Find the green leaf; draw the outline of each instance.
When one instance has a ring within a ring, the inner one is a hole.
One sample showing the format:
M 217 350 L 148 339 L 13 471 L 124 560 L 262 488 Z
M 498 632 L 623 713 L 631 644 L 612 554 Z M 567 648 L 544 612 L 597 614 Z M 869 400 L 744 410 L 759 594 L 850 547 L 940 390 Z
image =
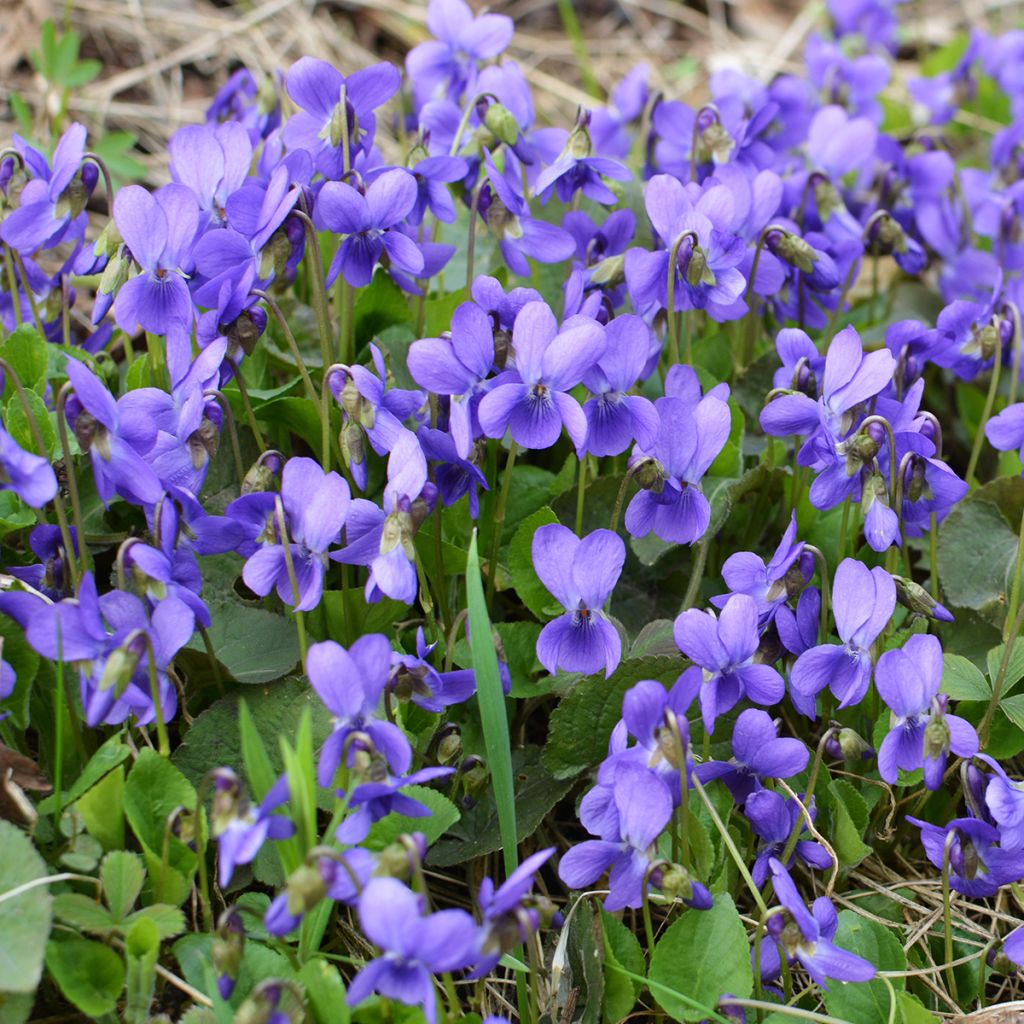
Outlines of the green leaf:
M 127 760 L 130 755 L 129 748 L 123 743 L 120 735 L 113 735 L 98 748 L 71 787 L 62 794 L 61 809 L 65 808 L 76 801 L 110 771 Z M 41 802 L 38 808 L 41 815 L 51 814 L 55 808 L 55 796 L 50 796 Z
M 358 290 L 353 315 L 353 328 L 357 349 L 373 340 L 375 336 L 390 327 L 402 324 L 413 325 L 414 319 L 406 295 L 394 282 L 388 274 L 382 271 L 376 274 L 369 285 Z
M 4 899 L 0 905 L 0 993 L 32 993 L 39 983 L 52 919 L 52 897 L 47 885 L 39 885 L 17 896 Z M 0 819 L 0 896 L 47 874 L 46 866 L 27 836 L 12 824 Z
M 926 1009 L 916 997 L 906 992 L 900 992 L 897 997 L 904 1024 L 940 1024 L 940 1019 L 930 1011 Z
M 124 804 L 127 820 L 143 848 L 148 874 L 147 887 L 155 901 L 178 905 L 187 898 L 196 866 L 196 853 L 166 827 L 169 816 L 182 808 L 191 816 L 196 806 L 196 793 L 194 788 L 175 766 L 151 748 L 142 749 L 127 779 L 124 794 Z M 167 861 L 165 866 L 162 855 L 166 841 Z
M 130 928 L 139 920 L 146 919 L 154 925 L 161 940 L 171 938 L 185 931 L 186 925 L 184 914 L 179 908 L 164 904 L 152 904 L 129 915 L 125 920 L 125 924 Z
M 37 443 L 32 423 L 26 413 L 25 408 L 18 396 L 14 396 L 6 403 L 5 416 L 7 429 L 18 445 L 26 451 L 43 456 L 49 461 L 57 456 L 59 449 L 56 431 L 52 417 L 39 395 L 30 390 L 24 392 L 27 404 L 46 450 L 41 452 Z
M 10 490 L 0 491 L 0 538 L 18 530 L 24 529 L 37 521 L 34 512 L 27 506 Z M 9 698 L 5 705 L 9 704 L 15 698 Z
M 1004 698 L 1009 695 L 1024 676 L 1024 638 L 1017 638 L 1012 649 L 1001 687 L 1001 694 Z M 1006 645 L 1002 644 L 988 651 L 986 660 L 989 676 L 993 686 L 999 674 L 1001 664 L 1006 652 Z M 991 686 L 987 695 L 969 698 L 976 700 L 987 700 L 991 694 Z
M 31 690 L 39 669 L 40 657 L 29 644 L 22 629 L 11 619 L 5 616 L 0 619 L 0 650 L 3 658 L 14 670 L 16 674 L 15 688 L 7 700 L 0 702 L 0 709 L 9 712 L 11 724 L 24 730 L 29 724 L 29 701 Z
M 470 544 L 466 568 L 466 586 L 468 617 L 479 708 L 497 815 L 506 874 L 511 874 L 518 865 L 517 830 L 517 811 L 513 780 L 513 771 L 507 713 L 496 653 L 493 642 L 489 615 L 481 578 L 476 535 L 474 531 Z
M 562 700 L 551 716 L 549 723 L 548 742 L 544 749 L 544 764 L 556 779 L 572 778 L 595 765 L 606 756 L 608 740 L 614 727 L 621 717 L 623 696 L 630 687 L 641 679 L 652 679 L 668 684 L 674 683 L 687 663 L 680 657 L 646 657 L 624 661 L 609 679 L 585 679 L 580 681 Z
M 1024 693 L 1006 698 L 1000 702 L 999 706 L 1001 710 L 1012 723 L 1019 729 L 1024 730 Z
M 873 852 L 871 847 L 864 843 L 862 836 L 868 817 L 867 807 L 863 799 L 850 784 L 846 783 L 841 787 L 841 780 L 831 783 L 831 811 L 833 822 L 832 844 L 840 863 L 843 867 L 851 867 L 860 863 Z
M 123 1014 L 126 1024 L 146 1024 L 155 989 L 156 974 L 155 970 L 160 950 L 160 933 L 155 923 L 146 917 L 135 921 L 127 933 L 125 941 L 126 983 L 126 1000 Z
M 124 846 L 125 821 L 124 816 L 123 795 L 125 780 L 125 769 L 119 766 L 104 777 L 78 799 L 75 806 L 89 832 L 105 850 L 118 850 Z
M 122 921 L 135 904 L 145 880 L 145 870 L 139 856 L 127 851 L 119 850 L 108 853 L 103 859 L 100 870 L 100 878 L 103 886 L 104 900 L 117 921 Z
M 541 751 L 537 746 L 513 750 L 511 754 L 511 771 L 514 782 L 515 820 L 516 830 L 513 845 L 533 834 L 545 816 L 568 791 L 572 780 L 556 780 L 541 763 Z M 508 841 L 500 828 L 500 821 L 492 789 L 488 787 L 471 807 L 462 809 L 460 818 L 430 851 L 428 861 L 432 866 L 447 866 L 460 863 L 504 847 Z
M 88 896 L 80 893 L 61 893 L 54 897 L 53 906 L 54 917 L 80 930 L 102 935 L 109 934 L 117 930 L 117 921 L 105 906 Z
M 833 942 L 838 947 L 863 957 L 879 971 L 904 971 L 908 965 L 896 932 L 874 921 L 862 917 L 850 910 L 843 910 L 839 915 L 839 927 Z M 876 979 L 868 982 L 835 984 L 823 995 L 829 1015 L 860 1024 L 886 1024 L 890 1018 L 891 1003 L 890 992 L 885 982 Z M 896 977 L 889 979 L 897 994 L 905 988 L 905 978 Z
M 11 333 L 0 348 L 0 356 L 10 364 L 24 388 L 44 393 L 48 367 L 48 344 L 39 332 L 33 325 L 24 324 Z M 8 400 L 15 397 L 13 382 L 7 381 L 5 389 L 5 394 Z
M 238 716 L 242 755 L 246 774 L 252 796 L 257 802 L 262 801 L 273 785 L 276 779 L 276 774 L 267 749 L 259 729 L 246 701 L 242 699 L 238 706 Z
M 254 941 L 246 941 L 242 961 L 235 989 L 229 1002 L 232 1007 L 239 1006 L 255 985 L 266 978 L 273 977 L 289 980 L 296 976 L 288 960 L 282 955 Z M 172 951 L 187 982 L 212 997 L 216 990 L 216 981 L 211 966 L 212 935 L 187 934 L 177 940 L 172 947 Z
M 997 505 L 986 499 L 986 488 L 981 488 L 953 508 L 939 528 L 937 551 L 939 577 L 949 605 L 976 610 L 987 620 L 1000 626 L 1005 616 L 1005 583 L 1008 570 L 1015 558 L 1017 539 Z
M 602 910 L 601 919 L 604 932 L 604 948 L 606 961 L 624 968 L 633 974 L 642 976 L 645 972 L 645 961 L 639 942 L 634 933 L 616 918 Z M 641 989 L 641 984 L 618 972 L 605 966 L 603 1016 L 605 1024 L 615 1024 L 628 1015 L 635 1005 Z
M 368 838 L 361 844 L 366 848 L 375 851 L 382 850 L 404 833 L 422 832 L 426 836 L 428 845 L 432 845 L 460 819 L 460 811 L 448 798 L 435 790 L 421 786 L 414 785 L 402 788 L 401 792 L 430 809 L 430 816 L 413 818 L 392 812 L 372 825 Z
M 535 682 L 532 677 L 540 667 L 536 657 L 536 644 L 542 628 L 538 623 L 525 621 L 496 623 L 493 627 L 501 642 L 511 678 L 511 697 L 534 697 L 547 692 L 555 683 L 554 677 L 547 676 Z M 472 668 L 472 656 L 468 640 L 461 636 L 455 645 L 453 663 L 461 668 Z
M 557 601 L 540 580 L 533 566 L 532 545 L 535 532 L 541 526 L 559 522 L 551 507 L 544 506 L 522 521 L 516 529 L 509 546 L 507 558 L 511 582 L 519 597 L 536 618 L 544 622 L 563 612 Z
M 345 997 L 346 989 L 337 968 L 323 959 L 313 959 L 304 964 L 298 976 L 305 989 L 312 1014 L 317 1024 L 348 1024 L 350 1013 Z
M 697 1003 L 713 1007 L 726 991 L 739 998 L 748 998 L 754 988 L 747 935 L 731 897 L 727 894 L 716 895 L 713 907 L 706 911 L 690 910 L 681 915 L 666 931 L 658 942 L 652 955 L 649 976 L 651 980 L 685 994 Z M 659 1004 L 673 1019 L 680 1021 L 699 1021 L 704 1015 L 688 1004 L 675 999 L 662 989 L 653 991 Z
M 991 687 L 984 675 L 971 661 L 959 655 L 946 653 L 943 657 L 942 692 L 957 700 L 987 701 L 991 695 Z
M 46 967 L 59 986 L 63 995 L 88 1017 L 98 1018 L 114 1010 L 125 983 L 125 970 L 122 960 L 112 949 L 97 941 L 78 938 L 68 938 L 48 943 L 46 950 Z

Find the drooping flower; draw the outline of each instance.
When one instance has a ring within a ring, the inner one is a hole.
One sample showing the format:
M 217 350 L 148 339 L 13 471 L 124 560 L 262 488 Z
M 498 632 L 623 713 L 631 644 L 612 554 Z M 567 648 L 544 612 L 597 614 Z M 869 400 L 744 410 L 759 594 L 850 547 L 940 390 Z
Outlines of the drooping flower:
M 476 685 L 475 674 L 472 669 L 439 672 L 428 660 L 438 643 L 426 644 L 422 627 L 417 628 L 415 655 L 393 652 L 388 686 L 399 700 L 409 700 L 428 711 L 439 713 L 447 706 L 464 702 L 474 693 Z
M 1004 885 L 1018 880 L 1021 876 L 1021 850 L 1004 849 L 1000 845 L 1000 830 L 988 822 L 970 817 L 954 819 L 942 828 L 907 815 L 906 820 L 920 829 L 922 845 L 929 860 L 937 870 L 943 870 L 947 835 L 953 834 L 948 853 L 950 887 L 970 898 L 982 898 L 994 895 Z
M 23 450 L 11 435 L 0 424 L 0 490 L 10 490 L 30 507 L 41 508 L 57 494 L 57 480 L 52 467 L 45 457 Z
M 617 631 L 602 610 L 620 575 L 625 558 L 625 545 L 618 535 L 609 530 L 597 530 L 580 539 L 562 524 L 550 524 L 539 527 L 533 536 L 532 559 L 539 578 L 566 611 L 544 627 L 537 641 L 537 657 L 551 675 L 560 669 L 591 674 L 604 668 L 607 677 L 615 670 L 621 657 L 621 641 Z
M 780 861 L 794 828 L 804 815 L 800 807 L 794 800 L 788 800 L 774 790 L 760 789 L 749 796 L 744 805 L 744 814 L 750 822 L 753 832 L 762 840 L 750 873 L 756 885 L 763 886 L 768 877 L 771 859 Z M 832 857 L 821 843 L 801 838 L 797 842 L 786 866 L 790 870 L 798 860 L 809 867 L 826 870 L 833 866 Z M 804 835 L 807 825 L 803 821 L 799 835 Z

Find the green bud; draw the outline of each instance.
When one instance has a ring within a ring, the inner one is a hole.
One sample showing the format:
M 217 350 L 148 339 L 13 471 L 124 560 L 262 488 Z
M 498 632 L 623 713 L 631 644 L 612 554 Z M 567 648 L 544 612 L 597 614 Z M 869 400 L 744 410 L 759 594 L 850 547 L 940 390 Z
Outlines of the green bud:
M 98 289 L 100 294 L 107 295 L 116 293 L 124 283 L 128 280 L 130 272 L 130 263 L 124 255 L 122 250 L 118 249 L 110 258 L 102 274 Z
M 660 887 L 664 894 L 673 899 L 691 899 L 693 895 L 693 883 L 689 873 L 682 865 L 674 864 L 663 871 Z
M 625 281 L 624 266 L 625 255 L 620 254 L 615 256 L 608 257 L 596 264 L 591 271 L 591 281 L 596 285 L 604 287 L 614 287 L 620 285 Z
M 124 243 L 117 228 L 115 220 L 111 218 L 100 233 L 94 244 L 94 250 L 97 255 L 104 255 L 111 257 L 115 255 Z
M 896 588 L 897 601 L 913 613 L 942 621 L 948 621 L 949 613 L 942 605 L 937 602 L 927 590 L 913 580 L 894 574 L 893 578 Z M 936 613 L 941 609 L 941 614 Z
M 573 158 L 578 160 L 588 158 L 592 151 L 592 143 L 588 131 L 583 125 L 577 124 L 571 133 L 566 145 L 566 150 Z
M 836 739 L 844 760 L 856 760 L 861 758 L 873 748 L 854 730 L 848 727 L 844 727 L 839 730 Z
M 220 916 L 211 947 L 211 959 L 217 974 L 236 980 L 239 974 L 245 943 L 245 933 L 240 916 L 234 908 L 230 907 Z
M 660 494 L 667 479 L 667 475 L 662 465 L 656 459 L 651 459 L 641 464 L 634 474 L 634 479 L 641 488 Z
M 108 657 L 103 669 L 99 686 L 100 690 L 114 689 L 115 693 L 120 694 L 132 679 L 140 665 L 142 651 L 137 643 L 129 637 L 122 646 L 115 649 Z
M 266 463 L 256 463 L 248 470 L 239 490 L 242 495 L 269 491 L 273 489 L 275 476 L 271 468 Z
M 802 238 L 786 231 L 773 251 L 781 259 L 805 273 L 812 273 L 818 257 L 814 249 Z
M 440 741 L 438 745 L 437 752 L 438 761 L 444 765 L 452 764 L 461 758 L 463 753 L 463 747 L 461 736 L 456 732 L 449 732 Z
M 488 130 L 499 140 L 506 145 L 513 146 L 517 141 L 519 134 L 519 125 L 510 110 L 501 103 L 493 103 L 488 106 L 484 119 L 484 123 Z
M 938 759 L 944 756 L 949 749 L 950 733 L 944 714 L 933 714 L 930 719 L 925 729 L 923 755 L 925 759 Z
M 326 894 L 327 886 L 317 865 L 303 864 L 290 875 L 286 883 L 287 905 L 289 913 L 295 916 L 301 916 L 314 908 Z

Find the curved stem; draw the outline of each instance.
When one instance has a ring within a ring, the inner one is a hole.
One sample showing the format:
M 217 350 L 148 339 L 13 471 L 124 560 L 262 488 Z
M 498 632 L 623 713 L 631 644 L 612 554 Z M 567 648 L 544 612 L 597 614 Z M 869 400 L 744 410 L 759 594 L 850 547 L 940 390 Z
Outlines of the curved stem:
M 992 720 L 1001 699 L 1001 693 L 1005 680 L 1016 639 L 1024 622 L 1024 605 L 1017 610 L 1004 643 L 1004 650 L 997 675 L 993 683 L 993 688 L 989 703 L 985 713 L 978 727 L 979 742 L 983 750 L 987 742 Z
M 669 252 L 667 283 L 667 294 L 666 309 L 670 356 L 672 363 L 678 365 L 681 361 L 679 342 L 679 327 L 675 307 L 675 292 L 677 269 L 678 252 L 683 241 L 689 239 L 692 244 L 696 243 L 697 237 L 694 231 L 684 231 L 674 241 Z
M 694 605 L 698 596 L 711 540 L 711 535 L 709 530 L 697 545 L 696 557 L 692 568 L 687 590 L 684 596 L 681 611 L 686 611 Z
M 253 289 L 250 293 L 263 301 L 271 312 L 285 337 L 288 346 L 300 374 L 307 397 L 312 401 L 317 401 L 317 393 L 294 336 L 280 307 L 270 294 L 260 289 Z
M 689 788 L 686 745 L 683 741 L 678 720 L 670 708 L 665 711 L 665 718 L 673 738 L 676 755 L 679 761 L 680 783 L 680 862 L 683 868 L 688 871 L 690 862 L 689 855 Z
M 454 157 L 458 155 L 461 144 L 470 119 L 478 103 L 485 99 L 491 99 L 496 103 L 501 101 L 495 94 L 487 92 L 476 93 L 467 105 L 462 115 L 448 155 Z
M 950 856 L 952 844 L 956 839 L 956 829 L 951 829 L 946 836 L 943 848 L 942 867 L 942 890 L 944 945 L 945 957 L 947 964 L 953 961 L 953 945 L 951 915 L 951 899 L 949 875 L 950 871 Z M 955 974 L 953 968 L 949 968 L 946 973 L 947 982 L 953 1002 L 959 1004 Z
M 1009 405 L 1015 404 L 1019 383 L 1022 354 L 1022 332 L 1021 315 L 1016 303 L 1009 302 L 1005 304 L 1010 314 L 1013 325 L 1012 355 L 1012 377 L 1009 389 Z
M 804 803 L 806 807 L 811 808 L 816 781 L 823 761 L 826 744 L 836 730 L 831 725 L 821 737 L 817 746 L 814 760 L 804 794 Z M 789 835 L 781 860 L 784 867 L 788 864 L 796 848 L 799 836 L 805 824 L 802 817 L 798 817 Z
M 159 684 L 158 672 L 153 642 L 148 630 L 143 630 L 142 633 L 145 641 L 147 654 L 147 664 L 151 696 L 153 704 L 158 738 L 158 747 L 160 755 L 165 758 L 170 758 L 170 747 L 166 724 L 164 719 Z M 198 821 L 195 827 L 199 828 Z
M 810 544 L 804 544 L 804 550 L 812 554 L 816 562 L 821 582 L 820 623 L 820 643 L 827 644 L 828 629 L 830 584 L 827 561 L 820 549 Z M 849 506 L 848 499 L 844 511 L 848 513 Z
M 73 388 L 69 380 L 59 390 L 56 402 L 56 414 L 57 426 L 66 468 L 66 476 L 78 546 L 78 553 L 83 574 L 88 570 L 88 557 L 79 491 L 70 448 L 65 410 L 66 397 Z M 69 549 L 67 556 L 70 562 L 74 553 Z
M 297 610 L 301 600 L 291 549 L 283 503 L 279 494 L 275 494 L 275 516 L 282 546 L 289 580 L 295 605 L 294 612 L 302 666 L 306 665 L 307 643 L 304 619 L 304 612 Z
M 619 524 L 621 512 L 629 482 L 642 467 L 654 461 L 652 457 L 643 457 L 628 468 L 618 492 L 610 521 L 610 528 L 611 532 L 617 532 Z
M 881 424 L 885 429 L 889 447 L 889 491 L 890 507 L 894 506 L 896 495 L 896 482 L 895 475 L 897 450 L 892 427 L 888 420 L 880 415 L 874 414 L 865 418 L 858 429 L 858 433 L 866 433 L 868 427 L 874 424 Z
M 466 256 L 467 261 L 466 284 L 467 293 L 471 290 L 473 282 L 476 234 L 480 193 L 484 186 L 483 182 L 471 192 L 469 211 Z
M 966 481 L 970 485 L 975 472 L 985 438 L 985 427 L 993 408 L 999 383 L 1002 360 L 1001 350 L 997 350 L 993 365 L 990 383 L 971 453 L 965 477 Z
M 85 152 L 82 158 L 82 162 L 91 162 L 98 168 L 102 175 L 104 180 L 106 204 L 108 216 L 113 217 L 114 201 L 114 194 L 111 177 L 106 164 L 103 159 L 93 152 Z
M 224 360 L 233 368 L 234 380 L 238 389 L 247 425 L 253 433 L 258 450 L 261 455 L 268 450 L 250 401 L 247 388 L 242 375 L 241 366 L 229 359 Z
M 303 225 L 313 265 L 314 282 L 312 290 L 313 305 L 317 320 L 322 362 L 325 369 L 335 361 L 333 354 L 334 348 L 332 342 L 333 335 L 330 319 L 326 280 L 318 234 L 312 221 L 306 213 L 300 210 L 293 210 L 291 215 L 298 218 Z

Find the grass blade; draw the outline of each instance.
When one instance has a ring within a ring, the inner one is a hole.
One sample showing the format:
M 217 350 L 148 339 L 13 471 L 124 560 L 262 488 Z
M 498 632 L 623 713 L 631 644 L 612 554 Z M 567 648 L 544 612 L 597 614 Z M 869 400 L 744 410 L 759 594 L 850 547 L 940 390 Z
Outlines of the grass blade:
M 474 531 L 467 559 L 466 583 L 471 652 L 477 687 L 477 693 L 488 763 L 493 783 L 506 873 L 511 874 L 518 865 L 517 832 L 509 730 L 505 701 L 480 572 L 476 530 Z

